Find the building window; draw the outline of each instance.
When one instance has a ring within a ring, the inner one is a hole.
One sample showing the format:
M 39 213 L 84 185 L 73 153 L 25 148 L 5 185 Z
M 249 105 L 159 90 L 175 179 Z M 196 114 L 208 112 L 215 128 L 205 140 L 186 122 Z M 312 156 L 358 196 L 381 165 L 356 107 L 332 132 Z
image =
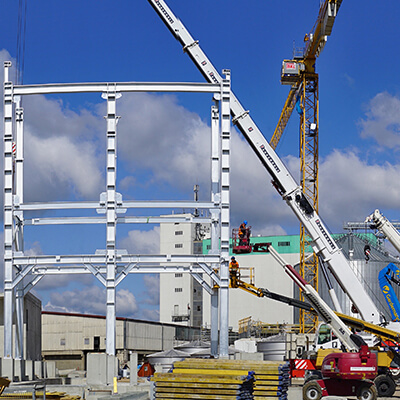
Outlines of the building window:
M 183 244 L 181 243 L 177 243 L 176 245 L 175 243 L 175 248 L 183 248 Z
M 206 246 L 208 251 L 209 250 L 211 249 L 211 245 L 208 245 Z
M 89 345 L 90 343 L 90 342 L 89 338 L 84 338 L 84 345 Z
M 183 235 L 183 231 L 175 231 L 175 235 Z
M 290 242 L 278 242 L 278 246 L 290 246 Z
M 60 339 L 60 344 L 61 346 L 65 346 L 66 342 L 65 338 L 61 338 L 63 339 Z
M 182 292 L 184 290 L 181 288 L 175 288 L 175 292 L 178 293 L 178 292 Z
M 175 277 L 178 278 L 183 277 L 183 274 L 181 273 L 175 273 Z

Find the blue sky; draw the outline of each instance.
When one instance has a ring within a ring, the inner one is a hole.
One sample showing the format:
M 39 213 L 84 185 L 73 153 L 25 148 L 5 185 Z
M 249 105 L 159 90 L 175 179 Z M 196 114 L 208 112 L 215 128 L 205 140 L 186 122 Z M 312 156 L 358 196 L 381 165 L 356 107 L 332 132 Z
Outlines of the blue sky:
M 400 80 L 397 75 L 399 60 L 397 19 L 400 12 L 399 0 L 372 1 L 344 0 L 325 48 L 317 61 L 320 84 L 320 214 L 333 233 L 341 232 L 344 221 L 361 221 L 377 207 L 392 220 L 400 220 Z M 38 0 L 27 5 L 26 24 L 24 83 L 158 81 L 204 81 L 202 76 L 146 0 L 56 1 Z M 218 2 L 210 0 L 171 0 L 167 3 L 189 30 L 218 70 L 231 69 L 233 90 L 267 138 L 271 139 L 289 88 L 280 84 L 280 67 L 283 59 L 291 58 L 293 46 L 302 47 L 304 34 L 311 30 L 318 14 L 319 1 L 281 3 L 275 0 Z M 191 95 L 140 94 L 123 96 L 116 105 L 119 116 L 118 189 L 125 199 L 191 199 L 193 184 L 200 183 L 200 200 L 209 198 L 209 112 L 211 100 L 209 95 Z M 98 95 L 71 95 L 59 97 L 33 97 L 24 99 L 26 144 L 26 201 L 97 200 L 104 187 L 105 133 L 105 103 Z M 270 178 L 248 146 L 235 130 L 232 139 L 232 223 L 235 227 L 245 217 L 258 235 L 298 233 L 298 221 L 270 185 Z M 90 277 L 46 277 L 35 289 L 47 310 L 104 313 L 105 296 L 101 287 Z M 105 246 L 105 231 L 98 227 L 79 227 L 79 234 L 71 227 L 26 229 L 26 246 L 31 254 L 90 253 Z M 132 275 L 118 287 L 117 314 L 130 317 L 157 319 L 158 297 L 157 277 Z M 1 60 L 15 60 L 17 47 L 18 2 L 0 0 Z M 158 251 L 158 227 L 124 226 L 118 229 L 118 246 L 140 254 Z M 299 118 L 294 112 L 277 151 L 296 178 L 299 170 Z

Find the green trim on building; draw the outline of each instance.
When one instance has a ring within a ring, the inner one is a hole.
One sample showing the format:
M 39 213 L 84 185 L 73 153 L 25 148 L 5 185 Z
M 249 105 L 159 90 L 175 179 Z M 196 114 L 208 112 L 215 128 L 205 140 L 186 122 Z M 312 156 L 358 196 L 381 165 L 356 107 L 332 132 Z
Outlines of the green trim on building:
M 264 236 L 250 237 L 250 244 L 263 243 L 271 243 L 274 248 L 281 254 L 287 254 L 300 253 L 300 235 L 283 235 L 279 236 Z M 377 244 L 377 240 L 376 236 L 372 233 L 358 233 L 357 236 L 361 237 L 365 237 L 369 242 L 373 244 Z M 208 254 L 211 248 L 211 239 L 207 239 L 203 241 L 203 254 Z M 332 234 L 332 238 L 336 239 L 347 234 Z M 232 240 L 230 240 L 230 254 L 232 254 Z M 308 252 L 312 251 L 311 247 L 309 247 Z M 250 254 L 260 254 L 258 253 L 247 253 Z

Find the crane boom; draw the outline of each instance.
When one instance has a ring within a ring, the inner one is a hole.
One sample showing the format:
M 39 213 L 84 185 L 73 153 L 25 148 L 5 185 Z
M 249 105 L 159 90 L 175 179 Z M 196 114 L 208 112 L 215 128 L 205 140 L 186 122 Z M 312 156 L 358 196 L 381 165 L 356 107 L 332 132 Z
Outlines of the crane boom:
M 311 244 L 315 253 L 322 258 L 347 294 L 356 306 L 364 320 L 380 324 L 381 316 L 379 311 L 352 270 L 344 255 L 337 246 L 324 223 L 305 197 L 300 187 L 296 182 L 286 167 L 269 144 L 258 127 L 233 93 L 231 93 L 231 111 L 232 119 L 271 176 L 272 183 L 306 229 L 312 240 Z M 148 0 L 152 6 L 178 41 L 182 44 L 184 50 L 190 57 L 207 81 L 214 83 L 222 83 L 222 78 L 200 47 L 198 41 L 195 41 L 181 21 L 173 13 L 164 0 Z
M 377 209 L 371 215 L 367 217 L 365 222 L 371 222 L 374 228 L 378 229 L 389 241 L 396 249 L 400 254 L 400 234 L 389 220 Z

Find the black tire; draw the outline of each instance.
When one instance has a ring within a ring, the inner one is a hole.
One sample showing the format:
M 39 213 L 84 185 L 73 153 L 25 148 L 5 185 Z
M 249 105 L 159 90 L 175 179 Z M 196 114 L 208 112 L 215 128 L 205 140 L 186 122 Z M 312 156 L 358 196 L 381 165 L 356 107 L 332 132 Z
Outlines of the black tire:
M 391 376 L 387 375 L 379 375 L 375 378 L 374 382 L 377 390 L 378 397 L 392 397 L 396 390 L 396 384 Z
M 314 373 L 312 374 L 311 374 L 307 376 L 306 377 L 304 381 L 304 385 L 305 384 L 310 381 L 313 380 L 317 380 L 322 379 L 322 375 L 320 374 Z
M 357 390 L 357 399 L 360 400 L 376 400 L 378 396 L 377 394 L 377 390 L 374 384 L 362 383 Z
M 314 380 L 315 381 L 309 381 L 303 385 L 303 400 L 320 400 L 322 396 L 322 390 L 319 384 Z

